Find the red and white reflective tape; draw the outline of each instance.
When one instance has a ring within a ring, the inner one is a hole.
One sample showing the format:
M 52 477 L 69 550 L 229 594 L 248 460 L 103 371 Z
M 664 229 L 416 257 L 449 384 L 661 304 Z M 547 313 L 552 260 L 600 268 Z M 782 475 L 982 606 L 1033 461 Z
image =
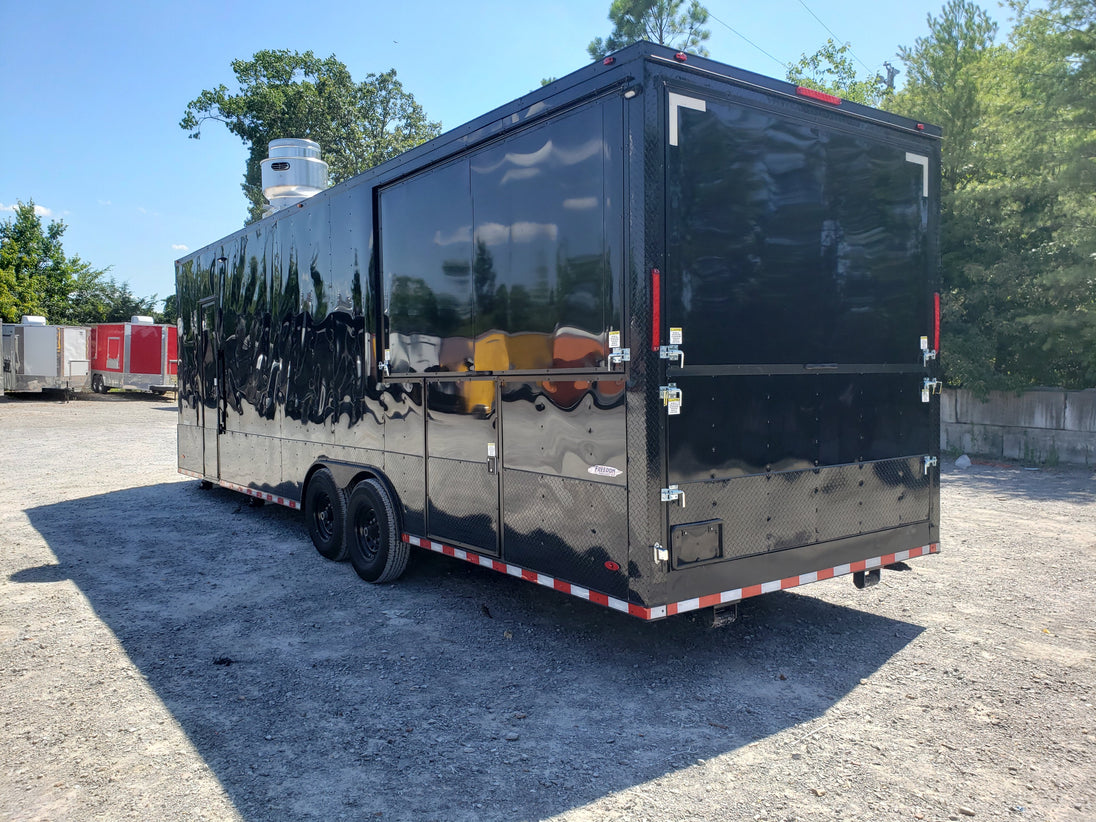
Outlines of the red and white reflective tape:
M 400 536 L 406 543 L 532 582 L 647 620 L 654 620 L 711 606 L 735 603 L 747 598 L 861 571 L 869 570 L 940 551 L 936 543 L 804 574 L 655 607 L 647 607 L 631 603 L 527 569 L 469 551 L 405 533 Z
M 645 619 L 657 618 L 651 614 L 655 609 L 651 609 L 624 601 L 614 597 L 573 584 L 558 580 L 550 576 L 468 551 L 408 534 L 402 534 L 402 540 L 408 544 L 426 549 L 519 578 L 578 597 L 615 610 Z
M 295 500 L 221 480 L 209 480 L 227 489 L 243 493 L 256 498 L 271 502 L 293 509 L 300 509 L 300 503 Z M 178 472 L 185 475 L 202 480 L 206 479 L 202 474 L 179 468 Z

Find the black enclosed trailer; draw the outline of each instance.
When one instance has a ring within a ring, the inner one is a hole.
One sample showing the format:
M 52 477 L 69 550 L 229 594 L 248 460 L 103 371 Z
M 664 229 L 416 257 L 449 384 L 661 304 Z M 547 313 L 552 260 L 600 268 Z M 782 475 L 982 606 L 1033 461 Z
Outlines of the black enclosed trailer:
M 938 128 L 642 42 L 189 255 L 176 263 L 180 326 L 178 450 L 181 473 L 303 510 L 317 549 L 331 559 L 350 558 L 359 574 L 377 583 L 398 577 L 415 545 L 514 575 L 650 620 L 844 574 L 872 583 L 883 566 L 938 550 Z

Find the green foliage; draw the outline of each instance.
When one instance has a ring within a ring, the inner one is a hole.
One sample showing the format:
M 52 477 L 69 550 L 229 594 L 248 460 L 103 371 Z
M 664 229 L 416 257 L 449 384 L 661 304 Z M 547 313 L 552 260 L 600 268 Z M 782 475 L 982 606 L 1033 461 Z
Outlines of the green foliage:
M 128 285 L 106 277 L 108 269 L 96 269 L 78 256 L 66 257 L 61 240 L 66 227 L 63 222 L 55 220 L 44 226 L 32 200 L 15 206 L 15 215 L 0 225 L 0 317 L 4 322 L 17 323 L 24 314 L 45 316 L 48 322 L 58 324 L 82 324 L 127 320 L 135 314 L 152 315 L 156 297 L 140 298 L 132 294 Z
M 823 47 L 811 55 L 803 54 L 800 60 L 788 67 L 786 77 L 788 81 L 852 101 L 878 107 L 883 101 L 888 90 L 882 79 L 862 80 L 858 79 L 849 43 L 838 46 L 831 37 Z
M 953 0 L 930 25 L 932 35 L 903 53 L 911 81 L 894 103 L 912 116 L 941 121 L 945 129 L 942 256 L 944 359 L 948 382 L 982 394 L 995 389 L 1016 389 L 1037 384 L 1077 388 L 1096 387 L 1096 169 L 1096 7 L 1084 0 L 1051 0 L 1036 13 L 1024 1 L 1010 4 L 1017 20 L 1006 44 L 992 47 L 993 26 L 979 8 Z
M 265 202 L 261 188 L 261 161 L 266 158 L 269 140 L 287 137 L 311 138 L 319 143 L 333 185 L 387 160 L 439 134 L 440 123 L 429 121 L 420 105 L 402 87 L 393 69 L 380 74 L 368 74 L 364 81 L 356 84 L 346 66 L 333 56 L 320 60 L 311 51 L 261 50 L 248 61 L 234 60 L 231 65 L 239 90 L 234 94 L 223 84 L 212 90 L 205 90 L 188 104 L 180 125 L 194 139 L 200 138 L 202 124 L 209 119 L 222 123 L 248 146 L 249 154 L 242 188 L 249 203 L 248 223 L 261 218 Z
M 33 200 L 16 204 L 14 216 L 0 225 L 0 317 L 6 322 L 17 323 L 24 314 L 45 316 L 50 323 L 77 324 L 103 321 L 114 314 L 134 308 L 133 313 L 148 313 L 156 298 L 140 299 L 130 294 L 128 285 L 118 285 L 113 279 L 105 279 L 106 269 L 96 269 L 78 256 L 66 257 L 61 240 L 66 227 L 63 222 L 54 220 L 44 227 Z
M 177 297 L 174 293 L 165 298 L 162 312 L 156 315 L 157 321 L 162 323 L 175 324 L 178 318 L 178 310 Z
M 985 149 L 976 143 L 974 132 L 982 117 L 983 96 L 979 93 L 985 58 L 991 54 L 997 26 L 983 9 L 968 0 L 949 0 L 938 18 L 928 16 L 929 36 L 916 40 L 912 48 L 899 48 L 899 56 L 906 67 L 907 84 L 904 91 L 896 100 L 896 110 L 941 126 L 946 136 L 947 144 L 942 170 L 944 192 L 951 192 L 965 185 L 979 170 L 974 157 Z
M 683 51 L 704 55 L 708 53 L 702 44 L 710 38 L 710 32 L 703 28 L 708 19 L 708 11 L 696 0 L 667 0 L 613 0 L 610 7 L 608 17 L 614 28 L 607 38 L 596 38 L 587 47 L 588 54 L 595 61 L 603 59 L 606 55 L 641 40 L 651 41 Z

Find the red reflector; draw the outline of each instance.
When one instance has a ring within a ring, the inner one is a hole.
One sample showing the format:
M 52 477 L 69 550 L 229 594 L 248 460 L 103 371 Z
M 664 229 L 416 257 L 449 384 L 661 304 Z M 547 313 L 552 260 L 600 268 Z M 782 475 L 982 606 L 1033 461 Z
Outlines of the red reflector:
M 688 58 L 684 52 L 679 52 L 674 55 L 674 59 L 678 60 L 680 62 L 686 62 Z
M 835 105 L 839 105 L 843 102 L 841 98 L 813 89 L 807 87 L 799 86 L 796 90 L 798 95 L 819 101 Z
M 934 344 L 933 348 L 939 353 L 940 349 L 941 309 L 941 301 L 940 292 L 934 293 Z
M 651 271 L 652 311 L 652 332 L 651 351 L 658 351 L 660 347 L 660 270 L 656 268 Z
M 919 122 L 916 126 L 917 130 L 922 131 L 926 130 L 925 129 L 925 125 Z
M 614 572 L 620 570 L 620 565 L 614 561 L 610 560 L 604 563 L 604 566 L 609 570 Z
M 603 65 L 612 65 L 615 61 L 615 57 L 610 56 L 603 59 Z

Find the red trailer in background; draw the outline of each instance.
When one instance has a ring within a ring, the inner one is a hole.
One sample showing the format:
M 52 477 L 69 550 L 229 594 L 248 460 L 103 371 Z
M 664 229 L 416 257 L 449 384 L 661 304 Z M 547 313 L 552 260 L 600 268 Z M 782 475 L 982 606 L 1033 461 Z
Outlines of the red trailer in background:
M 177 328 L 173 325 L 154 323 L 151 317 L 134 316 L 128 323 L 106 323 L 92 326 L 89 342 L 91 366 L 91 388 L 98 393 L 107 393 L 112 387 L 148 391 L 160 394 L 177 388 Z

